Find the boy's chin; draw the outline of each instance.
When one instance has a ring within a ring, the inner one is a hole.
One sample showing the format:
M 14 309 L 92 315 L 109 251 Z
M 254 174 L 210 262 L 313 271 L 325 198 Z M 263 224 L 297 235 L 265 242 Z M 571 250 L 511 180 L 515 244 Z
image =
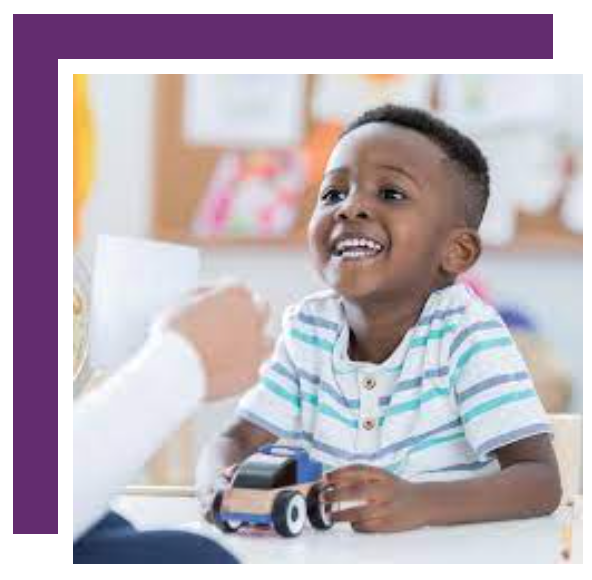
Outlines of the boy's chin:
M 340 279 L 331 281 L 327 280 L 326 281 L 331 288 L 342 297 L 347 300 L 356 301 L 361 301 L 372 297 L 378 291 L 374 284 L 368 284 L 368 280 L 364 280 L 357 276 L 357 280 Z

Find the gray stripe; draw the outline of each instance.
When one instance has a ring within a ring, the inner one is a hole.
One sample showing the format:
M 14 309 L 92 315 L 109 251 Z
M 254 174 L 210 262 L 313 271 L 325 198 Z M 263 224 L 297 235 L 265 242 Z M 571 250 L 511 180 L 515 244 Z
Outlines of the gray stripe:
M 315 440 L 313 434 L 307 432 L 303 433 L 303 438 L 309 442 L 315 448 L 328 454 L 350 461 L 376 461 L 383 457 L 416 444 L 431 436 L 456 427 L 460 426 L 460 418 L 421 434 L 413 436 L 390 445 L 375 452 L 366 454 L 362 453 L 352 453 Z
M 495 437 L 481 444 L 476 451 L 480 457 L 489 454 L 490 452 L 506 445 L 534 435 L 552 432 L 548 423 L 536 423 Z
M 503 324 L 496 320 L 490 320 L 488 321 L 478 322 L 471 325 L 461 331 L 455 338 L 450 347 L 449 354 L 450 358 L 454 354 L 467 338 L 473 334 L 481 330 L 485 330 L 497 328 L 505 328 Z
M 289 369 L 285 367 L 282 363 L 276 361 L 271 365 L 270 369 L 274 371 L 278 374 L 288 379 L 298 388 L 298 376 L 291 373 Z
M 294 368 L 299 378 L 304 380 L 314 385 L 318 385 L 321 389 L 325 393 L 341 405 L 350 409 L 356 409 L 360 407 L 360 403 L 358 399 L 347 398 L 336 390 L 331 384 L 323 380 L 317 375 L 295 366 Z M 379 405 L 384 406 L 389 406 L 393 395 L 421 386 L 425 379 L 443 377 L 447 375 L 450 367 L 445 366 L 437 368 L 427 370 L 423 377 L 418 377 L 400 382 L 396 384 L 393 394 L 379 397 Z
M 460 426 L 461 422 L 460 418 L 459 418 L 423 433 L 403 440 L 384 448 L 378 452 L 379 456 L 385 455 L 390 452 L 394 452 L 416 444 L 431 436 L 451 429 Z
M 281 438 L 292 439 L 296 440 L 301 439 L 305 440 L 315 449 L 323 452 L 334 457 L 349 461 L 375 461 L 392 453 L 414 445 L 431 436 L 456 427 L 460 426 L 460 419 L 445 424 L 419 435 L 413 436 L 369 454 L 359 453 L 353 453 L 322 442 L 316 439 L 313 433 L 301 431 L 297 432 L 287 431 L 269 422 L 258 415 L 244 409 L 238 409 L 239 416 Z
M 433 321 L 447 318 L 454 315 L 464 313 L 467 308 L 463 306 L 445 310 L 436 311 L 431 314 L 421 317 L 420 318 L 417 323 L 416 326 L 430 325 Z
M 351 399 L 346 397 L 335 389 L 331 384 L 321 379 L 318 375 L 310 373 L 300 367 L 296 367 L 295 369 L 299 377 L 312 384 L 319 387 L 321 391 L 325 393 L 334 400 L 344 407 L 351 409 L 356 409 L 360 407 L 360 402 L 356 399 Z M 385 402 L 388 404 L 389 400 Z
M 309 325 L 326 329 L 334 332 L 338 332 L 340 328 L 339 324 L 333 321 L 317 316 L 310 315 L 300 312 L 297 317 L 299 321 Z
M 427 370 L 423 376 L 417 377 L 403 381 L 397 383 L 394 393 L 395 394 L 416 388 L 421 386 L 424 380 L 431 378 L 437 378 L 446 376 L 449 371 L 449 366 L 443 366 L 441 367 Z
M 498 375 L 482 381 L 468 388 L 458 395 L 458 402 L 461 403 L 465 402 L 469 398 L 482 392 L 501 385 L 520 381 L 529 379 L 529 374 L 523 371 L 515 373 Z

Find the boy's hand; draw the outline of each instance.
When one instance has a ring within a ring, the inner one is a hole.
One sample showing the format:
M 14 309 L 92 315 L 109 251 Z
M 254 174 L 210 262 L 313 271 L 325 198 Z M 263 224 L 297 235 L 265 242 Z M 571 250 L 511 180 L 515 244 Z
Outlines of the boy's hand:
M 426 524 L 420 503 L 417 485 L 397 477 L 382 469 L 365 465 L 351 465 L 328 473 L 325 477 L 326 487 L 321 497 L 323 501 L 332 504 L 332 519 L 336 522 L 342 521 L 349 522 L 354 530 L 360 532 L 393 532 L 414 529 Z M 340 502 L 355 503 L 356 507 L 340 508 Z

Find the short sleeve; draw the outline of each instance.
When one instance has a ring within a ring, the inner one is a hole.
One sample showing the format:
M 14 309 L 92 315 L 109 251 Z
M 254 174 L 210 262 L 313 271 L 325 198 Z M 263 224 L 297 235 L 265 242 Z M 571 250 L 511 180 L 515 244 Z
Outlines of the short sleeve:
M 479 458 L 484 460 L 493 451 L 506 445 L 538 434 L 551 432 L 550 424 L 540 401 L 527 367 L 508 329 L 498 315 L 488 307 L 488 315 L 484 319 L 471 321 L 455 336 L 450 345 L 449 357 L 451 370 L 450 381 L 468 443 Z
M 258 383 L 244 395 L 239 404 L 237 413 L 239 417 L 248 421 L 283 439 L 293 440 L 299 438 L 301 433 L 301 403 L 299 377 L 286 346 L 287 334 L 284 330 L 276 343 L 272 357 L 262 367 Z

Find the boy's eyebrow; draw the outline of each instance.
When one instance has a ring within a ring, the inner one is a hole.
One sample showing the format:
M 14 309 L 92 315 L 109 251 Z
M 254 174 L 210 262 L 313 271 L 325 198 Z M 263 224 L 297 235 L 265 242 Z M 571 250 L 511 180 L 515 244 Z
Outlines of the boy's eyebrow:
M 379 164 L 378 167 L 390 170 L 397 173 L 401 174 L 406 177 L 412 181 L 418 186 L 421 186 L 418 180 L 415 176 L 405 169 L 401 167 L 387 164 Z
M 421 185 L 417 178 L 408 171 L 401 167 L 393 165 L 387 164 L 377 164 L 377 168 L 387 169 L 394 172 L 398 173 L 404 176 L 413 182 L 418 186 Z M 327 171 L 323 174 L 323 178 L 335 173 L 349 173 L 349 167 L 337 167 L 331 169 Z

